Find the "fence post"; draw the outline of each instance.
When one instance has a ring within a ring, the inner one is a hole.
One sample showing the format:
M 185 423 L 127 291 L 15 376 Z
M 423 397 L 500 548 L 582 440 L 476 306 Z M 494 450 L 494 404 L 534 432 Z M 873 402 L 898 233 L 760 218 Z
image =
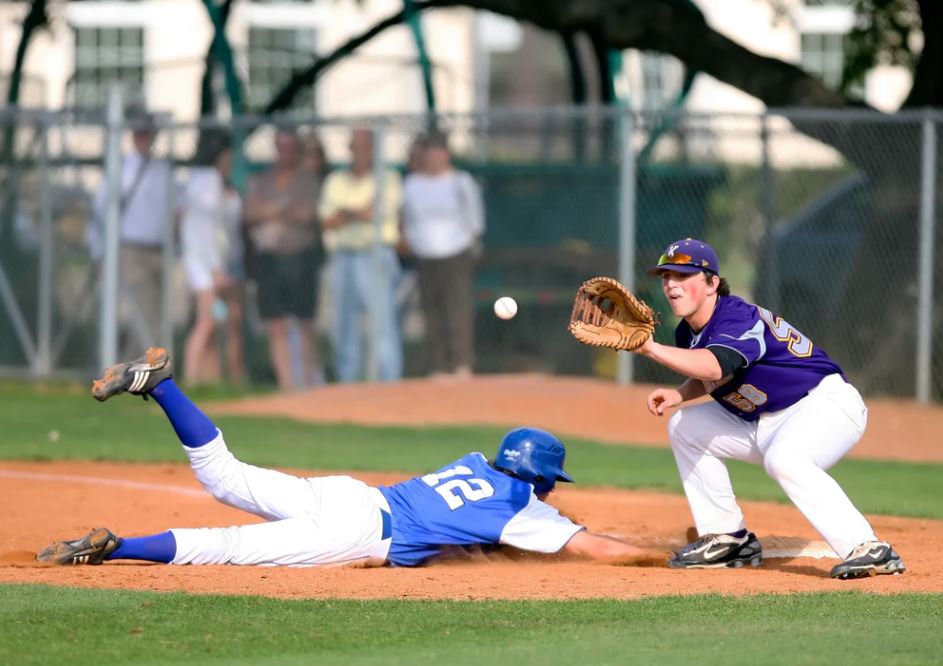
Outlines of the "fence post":
M 48 114 L 42 114 L 37 120 L 37 129 L 41 132 L 39 169 L 40 173 L 40 231 L 39 264 L 37 338 L 37 353 L 34 364 L 34 374 L 48 377 L 52 370 L 51 339 L 54 280 L 54 239 L 52 213 L 52 194 L 50 186 L 49 161 L 49 133 L 51 125 Z
M 390 278 L 383 272 L 383 258 L 382 254 L 383 244 L 382 231 L 386 214 L 385 189 L 386 174 L 385 153 L 386 125 L 379 121 L 374 127 L 373 162 L 373 176 L 375 184 L 375 200 L 373 220 L 374 232 L 374 240 L 372 248 L 372 284 L 369 308 L 370 336 L 368 336 L 367 349 L 366 377 L 368 381 L 377 381 L 379 377 L 379 346 L 381 334 L 380 323 L 381 294 L 386 293 L 383 288 L 382 281 Z
M 630 291 L 635 292 L 636 220 L 636 157 L 632 140 L 634 128 L 634 118 L 631 110 L 626 108 L 619 111 L 619 153 L 621 157 L 620 165 L 619 218 L 619 250 L 618 255 L 619 279 Z M 621 386 L 633 383 L 633 367 L 634 355 L 630 353 L 618 353 L 617 358 L 617 381 Z
M 174 169 L 175 128 L 171 120 L 167 128 L 167 158 L 168 166 L 167 197 L 168 203 L 164 227 L 164 236 L 162 240 L 162 264 L 161 319 L 160 330 L 158 334 L 161 346 L 173 354 L 173 319 L 172 315 L 173 293 L 174 244 L 176 225 L 176 185 Z
M 770 135 L 769 126 L 770 116 L 765 110 L 761 117 L 761 154 L 762 158 L 761 175 L 761 207 L 764 224 L 764 234 L 767 241 L 771 240 L 775 219 L 775 190 L 770 153 Z M 778 256 L 772 255 L 767 258 L 767 263 L 764 269 L 764 280 L 770 284 L 770 297 L 767 306 L 777 312 L 781 311 L 780 294 L 780 280 L 778 268 Z
M 104 252 L 102 264 L 99 361 L 102 368 L 115 364 L 117 355 L 118 321 L 118 303 L 121 197 L 121 165 L 120 144 L 124 122 L 122 91 L 116 84 L 110 88 L 107 108 L 106 123 L 107 137 L 106 141 L 105 170 L 108 194 L 106 204 L 104 236 Z
M 936 155 L 936 129 L 933 117 L 929 111 L 924 116 L 922 127 L 922 158 L 920 224 L 918 248 L 918 279 L 916 369 L 916 395 L 919 403 L 926 404 L 930 401 L 931 387 L 933 296 L 934 227 Z

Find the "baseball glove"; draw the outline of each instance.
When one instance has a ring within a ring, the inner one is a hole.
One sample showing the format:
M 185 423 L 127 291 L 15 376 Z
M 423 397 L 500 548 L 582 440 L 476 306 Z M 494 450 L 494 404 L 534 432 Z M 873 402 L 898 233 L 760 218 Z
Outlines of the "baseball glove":
M 606 277 L 596 277 L 582 283 L 576 295 L 568 329 L 576 339 L 585 344 L 619 350 L 631 351 L 642 345 L 654 332 L 657 322 L 655 314 L 650 307 L 631 293 L 617 280 Z

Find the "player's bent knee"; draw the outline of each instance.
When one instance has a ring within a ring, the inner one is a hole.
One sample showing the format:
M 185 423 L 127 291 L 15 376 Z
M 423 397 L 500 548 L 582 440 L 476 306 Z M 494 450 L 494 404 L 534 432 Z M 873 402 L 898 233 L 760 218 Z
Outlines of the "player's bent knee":
M 764 457 L 763 464 L 765 470 L 769 476 L 780 483 L 794 480 L 801 479 L 810 462 L 802 457 L 788 451 L 784 451 L 776 449 L 767 453 Z

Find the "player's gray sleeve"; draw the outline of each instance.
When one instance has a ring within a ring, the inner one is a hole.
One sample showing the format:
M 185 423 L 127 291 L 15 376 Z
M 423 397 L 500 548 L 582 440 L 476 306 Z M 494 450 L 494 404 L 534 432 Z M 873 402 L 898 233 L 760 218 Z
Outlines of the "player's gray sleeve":
M 554 553 L 560 551 L 573 536 L 584 528 L 564 517 L 553 507 L 539 500 L 535 495 L 531 494 L 529 503 L 508 522 L 501 534 L 500 543 L 524 550 L 543 553 Z
M 753 326 L 738 337 L 723 333 L 714 336 L 706 346 L 709 349 L 713 347 L 720 347 L 732 350 L 743 357 L 746 366 L 761 359 L 766 355 L 766 345 L 764 337 L 765 327 L 762 320 L 757 320 Z M 755 357 L 753 353 L 755 349 Z

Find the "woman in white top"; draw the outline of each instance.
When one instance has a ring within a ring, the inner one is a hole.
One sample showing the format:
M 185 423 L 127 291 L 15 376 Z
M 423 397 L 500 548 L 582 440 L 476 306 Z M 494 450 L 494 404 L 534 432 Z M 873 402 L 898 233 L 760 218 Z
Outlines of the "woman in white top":
M 185 188 L 181 226 L 184 265 L 189 284 L 195 295 L 195 320 L 186 342 L 184 359 L 186 378 L 191 384 L 221 380 L 221 368 L 216 342 L 217 320 L 225 325 L 227 379 L 234 383 L 243 382 L 242 310 L 244 274 L 244 247 L 242 233 L 242 200 L 230 184 L 231 158 L 231 142 L 225 134 L 210 130 L 202 132 L 193 161 L 194 165 Z
M 473 349 L 474 303 L 472 282 L 475 260 L 475 250 L 484 231 L 484 216 L 480 189 L 470 174 L 453 168 L 446 136 L 434 133 L 424 138 L 420 168 L 406 177 L 403 196 L 403 237 L 408 250 L 416 257 L 422 301 L 434 375 L 463 378 L 471 375 L 473 364 Z

